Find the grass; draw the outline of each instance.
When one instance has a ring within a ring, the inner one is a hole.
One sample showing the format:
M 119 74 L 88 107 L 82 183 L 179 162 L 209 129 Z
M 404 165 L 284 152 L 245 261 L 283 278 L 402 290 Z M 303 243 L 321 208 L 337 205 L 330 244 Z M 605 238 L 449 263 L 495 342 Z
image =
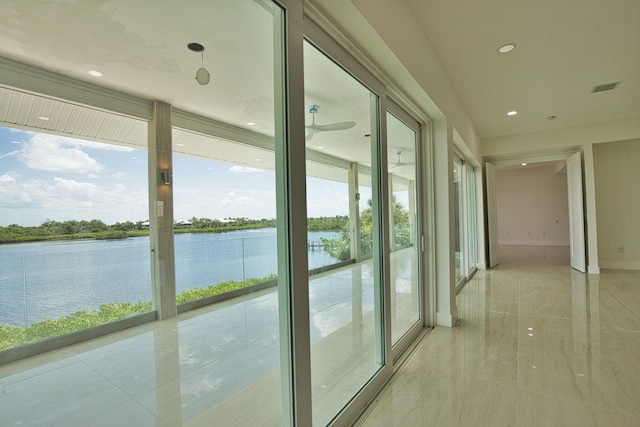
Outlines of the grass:
M 151 311 L 153 306 L 150 301 L 139 301 L 135 303 L 125 302 L 114 302 L 100 305 L 97 310 L 86 310 L 75 312 L 69 315 L 53 319 L 48 319 L 34 323 L 27 327 L 13 326 L 5 324 L 0 324 L 0 351 L 85 329 L 101 325 L 135 315 Z M 205 287 L 198 287 L 187 290 L 178 294 L 176 298 L 177 304 L 181 304 L 251 286 L 276 279 L 276 274 L 263 278 L 255 278 L 242 281 L 227 281 Z

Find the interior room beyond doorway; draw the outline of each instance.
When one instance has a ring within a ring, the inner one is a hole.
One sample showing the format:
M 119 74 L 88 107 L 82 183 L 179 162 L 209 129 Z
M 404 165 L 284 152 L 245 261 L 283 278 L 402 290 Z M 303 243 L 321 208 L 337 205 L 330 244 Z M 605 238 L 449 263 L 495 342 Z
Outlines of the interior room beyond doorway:
M 566 161 L 560 161 L 511 165 L 497 167 L 495 177 L 498 226 L 499 257 L 501 262 L 537 262 L 560 265 L 569 265 L 570 259 L 568 192 L 566 168 Z

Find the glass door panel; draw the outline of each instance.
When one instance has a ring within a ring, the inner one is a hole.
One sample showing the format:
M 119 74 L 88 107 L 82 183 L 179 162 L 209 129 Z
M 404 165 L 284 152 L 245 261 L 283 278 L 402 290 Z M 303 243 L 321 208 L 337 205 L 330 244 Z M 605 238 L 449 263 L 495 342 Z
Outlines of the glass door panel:
M 473 168 L 466 166 L 467 188 L 467 226 L 468 258 L 468 273 L 471 274 L 476 267 L 477 261 L 477 247 L 476 224 L 477 217 L 476 216 L 476 193 L 475 174 Z
M 392 343 L 394 344 L 420 319 L 419 308 L 419 255 L 420 247 L 417 229 L 417 208 L 416 197 L 417 167 L 416 132 L 391 114 L 387 112 L 388 169 L 389 183 L 390 227 L 391 251 L 390 257 L 391 293 L 391 311 Z
M 313 425 L 327 425 L 381 367 L 380 346 L 380 316 L 376 315 L 380 293 L 378 280 L 380 267 L 376 249 L 380 246 L 375 196 L 377 185 L 371 174 L 374 145 L 377 141 L 373 117 L 377 117 L 377 98 L 365 87 L 308 42 L 304 45 L 305 75 L 307 180 L 321 180 L 321 185 L 307 186 L 307 210 L 310 224 L 312 218 L 348 215 L 348 231 L 325 241 L 326 247 L 342 247 L 344 263 L 335 268 L 311 275 L 309 280 L 311 352 L 311 373 Z M 351 243 L 357 240 L 361 242 L 359 246 Z M 335 173 L 335 168 L 342 169 L 341 173 Z
M 463 248 L 464 232 L 463 227 L 464 213 L 463 190 L 463 165 L 457 158 L 454 162 L 454 192 L 455 214 L 454 220 L 455 232 L 455 279 L 458 283 L 464 276 L 464 253 Z
M 198 30 L 207 49 L 204 55 L 204 66 L 213 67 L 212 62 L 207 63 L 207 53 L 212 46 L 220 67 L 212 71 L 212 83 L 184 93 L 182 102 L 189 107 L 206 106 L 208 114 L 228 126 L 221 137 L 219 127 L 193 123 L 190 116 L 182 117 L 172 133 L 175 264 L 178 311 L 209 304 L 206 310 L 189 314 L 189 320 L 178 323 L 176 335 L 179 351 L 170 379 L 151 400 L 158 401 L 158 409 L 172 414 L 172 425 L 279 425 L 290 416 L 282 411 L 282 396 L 288 396 L 287 384 L 281 387 L 281 359 L 289 357 L 280 350 L 281 326 L 279 322 L 280 311 L 289 310 L 279 302 L 285 278 L 277 273 L 282 253 L 278 253 L 278 239 L 282 230 L 277 212 L 278 200 L 276 174 L 278 168 L 274 144 L 281 144 L 283 75 L 277 72 L 284 43 L 282 12 L 273 2 L 244 0 L 235 2 L 214 0 L 201 3 L 196 11 L 176 1 L 171 10 L 172 16 L 204 23 Z M 211 17 L 224 17 L 225 25 L 211 25 Z M 172 396 L 162 400 L 160 392 Z

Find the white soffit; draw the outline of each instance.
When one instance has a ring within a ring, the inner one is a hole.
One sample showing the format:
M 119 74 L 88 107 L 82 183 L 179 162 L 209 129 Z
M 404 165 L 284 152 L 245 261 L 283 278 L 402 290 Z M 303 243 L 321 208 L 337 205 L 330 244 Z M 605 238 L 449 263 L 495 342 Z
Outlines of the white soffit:
M 147 121 L 132 118 L 76 104 L 0 86 L 0 124 L 5 126 L 56 134 L 64 136 L 86 139 L 138 148 L 143 148 L 147 146 Z

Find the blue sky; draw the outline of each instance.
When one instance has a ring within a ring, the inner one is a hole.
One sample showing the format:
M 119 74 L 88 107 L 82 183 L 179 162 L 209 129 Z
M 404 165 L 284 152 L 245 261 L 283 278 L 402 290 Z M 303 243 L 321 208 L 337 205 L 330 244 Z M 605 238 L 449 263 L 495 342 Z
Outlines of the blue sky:
M 48 219 L 59 221 L 99 219 L 108 224 L 116 222 L 146 220 L 148 216 L 147 152 L 113 145 L 0 127 L 0 225 L 18 224 L 25 226 L 38 225 Z M 273 171 L 264 171 L 175 155 L 173 176 L 174 218 L 206 217 L 211 218 L 244 217 L 256 219 L 275 217 L 276 208 Z M 314 217 L 348 214 L 347 188 L 346 184 L 308 178 L 308 215 Z

